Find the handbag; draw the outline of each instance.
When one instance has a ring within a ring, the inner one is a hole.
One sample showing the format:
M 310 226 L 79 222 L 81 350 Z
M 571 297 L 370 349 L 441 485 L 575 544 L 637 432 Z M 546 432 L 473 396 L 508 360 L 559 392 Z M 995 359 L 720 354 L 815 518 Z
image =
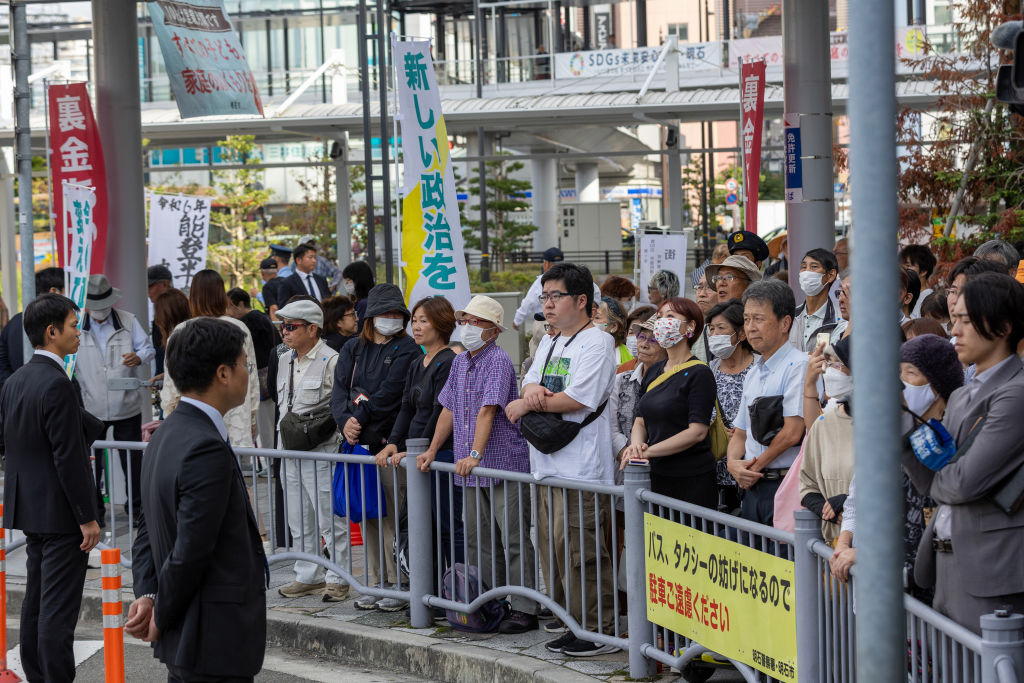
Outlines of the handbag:
M 378 482 L 376 465 L 371 462 L 366 464 L 337 463 L 334 470 L 332 492 L 334 514 L 340 517 L 348 517 L 352 523 L 360 523 L 365 519 L 375 519 L 388 516 L 386 499 Z M 344 454 L 371 455 L 364 447 L 343 441 L 340 452 Z
M 318 407 L 307 413 L 301 414 L 293 412 L 295 362 L 293 357 L 290 364 L 289 393 L 287 411 L 281 420 L 279 428 L 282 444 L 286 450 L 310 451 L 331 438 L 338 429 L 329 405 Z
M 535 448 L 542 453 L 550 455 L 569 445 L 578 435 L 581 429 L 592 423 L 602 414 L 607 402 L 607 400 L 581 422 L 567 421 L 560 414 L 532 411 L 527 413 L 520 419 L 520 430 L 523 437 Z M 541 370 L 541 379 L 554 350 L 557 337 L 552 342 Z M 586 326 L 571 336 L 563 348 L 563 352 Z

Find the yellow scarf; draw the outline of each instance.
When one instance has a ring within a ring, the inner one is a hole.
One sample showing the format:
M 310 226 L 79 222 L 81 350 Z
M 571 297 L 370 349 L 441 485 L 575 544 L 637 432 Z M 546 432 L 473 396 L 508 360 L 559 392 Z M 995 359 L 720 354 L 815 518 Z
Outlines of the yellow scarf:
M 704 362 L 698 359 L 693 359 L 677 365 L 670 369 L 665 371 L 650 384 L 647 389 L 648 392 L 654 389 L 658 386 L 663 383 L 676 374 L 686 369 L 699 365 L 706 365 Z

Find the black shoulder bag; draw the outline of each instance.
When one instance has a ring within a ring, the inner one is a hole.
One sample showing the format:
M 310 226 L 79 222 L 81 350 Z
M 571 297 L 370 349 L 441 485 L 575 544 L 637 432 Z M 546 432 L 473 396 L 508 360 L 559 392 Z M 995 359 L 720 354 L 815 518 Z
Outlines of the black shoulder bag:
M 607 402 L 606 400 L 580 423 L 566 420 L 559 414 L 533 411 L 526 413 L 520 420 L 520 430 L 524 438 L 535 448 L 542 453 L 551 454 L 568 446 L 578 435 L 582 429 L 593 422 L 602 414 Z M 553 352 L 557 338 L 553 340 L 541 370 L 541 379 Z M 584 327 L 573 335 L 565 344 L 563 351 L 568 347 Z

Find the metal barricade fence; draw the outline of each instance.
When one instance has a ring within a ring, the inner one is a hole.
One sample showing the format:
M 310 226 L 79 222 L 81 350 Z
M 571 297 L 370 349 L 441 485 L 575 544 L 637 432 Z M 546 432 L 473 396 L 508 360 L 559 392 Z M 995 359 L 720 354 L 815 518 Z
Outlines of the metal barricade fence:
M 648 466 L 628 465 L 620 487 L 476 467 L 471 476 L 491 481 L 460 481 L 452 461 L 434 460 L 427 473 L 419 470 L 415 458 L 427 448 L 426 439 L 410 439 L 403 467 L 379 469 L 370 455 L 236 448 L 257 521 L 267 538 L 269 564 L 301 563 L 366 595 L 397 600 L 396 611 L 409 602 L 411 626 L 422 628 L 432 624 L 431 608 L 473 613 L 491 600 L 511 599 L 516 608 L 535 614 L 535 604 L 547 606 L 578 639 L 628 650 L 630 677 L 650 676 L 655 663 L 686 670 L 710 649 L 647 620 L 645 513 L 794 563 L 797 670 L 800 681 L 854 682 L 856 597 L 850 584 L 835 579 L 828 564 L 833 550 L 821 540 L 819 519 L 806 509 L 796 512 L 793 534 L 652 493 Z M 1024 670 L 1024 616 L 998 612 L 982 617 L 980 636 L 909 596 L 905 596 L 908 681 L 1010 683 Z M 113 503 L 108 512 L 107 544 L 121 548 L 121 564 L 129 569 L 134 516 L 128 494 L 128 534 L 118 534 Z M 472 602 L 457 598 L 470 594 L 469 572 L 445 594 L 445 573 L 459 562 L 475 567 L 482 584 Z M 360 552 L 349 545 L 348 522 L 353 511 L 359 514 L 364 544 Z M 145 443 L 102 440 L 93 443 L 93 449 L 145 449 Z M 748 682 L 775 680 L 741 662 L 731 662 Z M 346 518 L 335 515 L 335 495 L 344 495 Z M 24 544 L 23 538 L 7 545 L 8 554 Z M 686 673 L 703 679 L 692 667 Z

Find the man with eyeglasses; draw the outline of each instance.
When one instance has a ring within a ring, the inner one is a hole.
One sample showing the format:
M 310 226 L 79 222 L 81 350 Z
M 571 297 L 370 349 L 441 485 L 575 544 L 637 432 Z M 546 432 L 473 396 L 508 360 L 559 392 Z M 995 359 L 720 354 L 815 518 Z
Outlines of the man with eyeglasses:
M 709 266 L 706 271 L 706 276 L 708 280 L 716 290 L 719 304 L 734 299 L 740 299 L 751 283 L 761 279 L 761 273 L 750 259 L 744 256 L 732 254 L 722 264 Z
M 530 412 L 553 413 L 578 424 L 594 415 L 569 444 L 548 454 L 530 444 L 531 471 L 535 478 L 555 477 L 607 484 L 615 482 L 611 446 L 611 416 L 607 406 L 616 373 L 613 338 L 591 324 L 593 277 L 586 267 L 568 263 L 553 265 L 542 277 L 541 301 L 545 318 L 560 330 L 558 337 L 544 337 L 537 350 L 537 360 L 524 378 L 523 399 L 511 402 L 505 410 L 510 421 L 517 422 Z M 595 510 L 595 493 L 582 493 L 579 504 L 560 487 L 537 486 L 537 522 L 541 562 L 552 600 L 567 605 L 572 618 L 589 630 L 599 629 L 608 636 L 614 633 L 613 583 L 610 557 L 605 532 L 609 521 L 607 509 Z M 546 644 L 547 650 L 569 656 L 592 656 L 618 650 L 613 646 L 584 641 L 570 632 Z
M 304 415 L 329 404 L 333 388 L 338 353 L 322 342 L 323 311 L 318 303 L 307 300 L 296 300 L 278 310 L 283 341 L 290 350 L 278 358 L 277 392 L 280 408 L 280 418 L 277 425 L 279 447 L 283 448 L 280 432 L 281 420 L 289 413 Z M 325 461 L 287 460 L 283 463 L 287 519 L 296 550 L 323 555 L 338 565 L 348 549 L 347 521 L 333 514 L 332 479 L 332 465 Z M 321 593 L 323 602 L 340 602 L 348 595 L 349 587 L 336 573 L 325 570 L 320 564 L 298 559 L 294 564 L 295 580 L 277 590 L 283 597 L 292 598 Z M 339 434 L 336 430 L 327 440 L 313 448 L 311 452 L 336 453 L 339 445 Z
M 477 466 L 513 472 L 528 472 L 530 467 L 527 444 L 519 430 L 506 416 L 505 408 L 519 398 L 514 366 L 509 356 L 495 341 L 503 329 L 503 308 L 491 297 L 478 295 L 455 314 L 461 329 L 461 339 L 468 352 L 456 356 L 438 401 L 443 408 L 438 418 L 430 448 L 416 459 L 420 469 L 426 472 L 445 442 L 454 434 L 455 485 L 465 488 L 464 500 L 466 551 L 467 562 L 478 565 L 482 579 L 491 586 L 508 585 L 534 587 L 534 548 L 529 534 L 531 505 L 529 487 L 471 474 Z M 534 600 L 512 595 L 510 612 L 498 627 L 502 633 L 517 634 L 536 629 L 538 606 Z M 490 522 L 493 518 L 498 536 L 492 540 Z
M 518 330 L 525 321 L 532 319 L 534 315 L 541 312 L 542 306 L 538 297 L 542 292 L 541 278 L 554 265 L 564 261 L 564 253 L 557 247 L 552 247 L 544 251 L 542 263 L 542 272 L 531 285 L 515 314 L 513 320 L 513 329 Z M 599 301 L 601 295 L 599 289 L 595 282 L 594 287 L 594 301 Z

